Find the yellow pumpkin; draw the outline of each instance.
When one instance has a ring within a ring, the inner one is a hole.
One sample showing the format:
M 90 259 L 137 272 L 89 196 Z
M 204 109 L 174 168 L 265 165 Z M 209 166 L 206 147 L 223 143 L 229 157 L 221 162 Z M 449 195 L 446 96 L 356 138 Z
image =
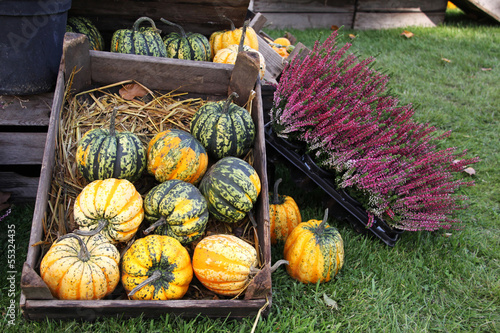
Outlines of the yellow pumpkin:
M 282 46 L 286 46 L 284 47 L 291 45 L 290 40 L 284 37 L 280 37 L 276 39 L 273 42 L 276 44 L 278 44 Z
M 324 217 L 322 221 L 313 219 L 298 225 L 291 233 L 286 240 L 284 248 L 284 259 L 289 262 L 286 269 L 289 275 L 300 282 L 307 283 L 327 282 L 339 272 L 343 265 L 344 257 L 344 249 L 342 237 L 336 228 L 329 226 L 327 222 L 328 212 L 327 208 Z
M 124 254 L 122 260 L 122 284 L 130 298 L 134 300 L 162 300 L 179 299 L 183 297 L 187 291 L 193 276 L 191 261 L 188 251 L 182 246 L 180 242 L 170 236 L 158 235 L 149 235 L 135 241 L 129 249 Z
M 90 300 L 101 299 L 112 292 L 116 287 L 120 279 L 119 265 L 120 255 L 116 247 L 108 241 L 104 235 L 98 234 L 91 236 L 79 236 L 72 233 L 60 237 L 50 248 L 43 258 L 40 267 L 40 273 L 42 278 L 55 298 L 67 300 Z
M 250 277 L 258 271 L 256 267 L 257 263 L 257 253 L 254 247 L 243 240 L 233 235 L 218 234 L 205 237 L 199 242 L 195 248 L 193 256 L 193 269 L 196 276 L 200 282 L 208 289 L 220 295 L 229 296 L 236 296 L 245 290 L 250 281 Z
M 241 39 L 244 27 L 239 28 L 237 29 L 232 21 L 226 17 L 223 18 L 230 22 L 231 26 L 231 30 L 217 31 L 212 33 L 209 39 L 209 43 L 211 48 L 211 54 L 213 58 L 215 55 L 219 50 L 226 48 L 231 45 L 235 44 L 239 44 Z M 244 44 L 257 51 L 259 50 L 258 42 L 258 38 L 256 33 L 254 29 L 247 26 L 245 34 Z M 245 23 L 248 25 L 248 22 Z
M 104 180 L 97 180 L 88 184 L 81 192 L 76 199 L 74 206 L 74 219 L 80 229 L 74 232 L 80 235 L 91 235 L 98 232 L 103 233 L 112 243 L 125 242 L 131 239 L 135 234 L 144 217 L 143 200 L 141 196 L 134 186 L 129 180 L 109 178 Z
M 270 221 L 271 243 L 275 244 L 279 241 L 286 241 L 288 236 L 296 226 L 302 222 L 300 211 L 294 199 L 290 196 L 282 195 L 278 194 L 278 187 L 282 180 L 281 178 L 274 183 L 274 193 L 269 193 L 270 197 Z
M 218 51 L 213 60 L 213 62 L 219 63 L 230 64 L 235 64 L 237 56 L 239 52 L 239 45 L 234 44 Z M 262 80 L 264 76 L 266 68 L 265 59 L 263 55 L 259 52 L 257 50 L 253 49 L 246 45 L 243 46 L 243 51 L 254 52 L 258 54 L 260 62 L 259 75 Z

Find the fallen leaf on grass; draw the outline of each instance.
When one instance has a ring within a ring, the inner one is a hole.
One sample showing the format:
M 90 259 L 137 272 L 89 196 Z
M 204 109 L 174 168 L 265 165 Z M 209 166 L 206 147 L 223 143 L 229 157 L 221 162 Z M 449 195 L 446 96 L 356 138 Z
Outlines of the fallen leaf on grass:
M 414 36 L 414 33 L 411 32 L 407 30 L 405 30 L 399 35 L 406 37 L 406 38 L 410 38 Z
M 463 171 L 471 176 L 474 175 L 475 175 L 476 172 L 474 171 L 476 170 L 471 167 L 467 167 L 469 168 L 465 168 Z
M 481 68 L 482 71 L 490 71 L 493 69 L 491 68 Z
M 337 302 L 325 294 L 327 293 L 323 293 L 323 297 L 325 304 L 335 310 L 339 310 L 339 307 Z
M 136 97 L 144 97 L 148 92 L 145 88 L 140 85 L 135 83 L 131 83 L 124 86 L 119 91 L 120 96 L 125 99 L 127 100 L 131 100 L 135 98 Z
M 333 31 L 339 30 L 339 27 L 336 25 L 332 25 L 330 29 Z
M 352 34 L 347 35 L 350 37 L 348 38 L 355 39 L 356 37 L 356 35 Z
M 446 62 L 451 63 L 453 62 L 449 59 L 443 57 L 440 59 Z

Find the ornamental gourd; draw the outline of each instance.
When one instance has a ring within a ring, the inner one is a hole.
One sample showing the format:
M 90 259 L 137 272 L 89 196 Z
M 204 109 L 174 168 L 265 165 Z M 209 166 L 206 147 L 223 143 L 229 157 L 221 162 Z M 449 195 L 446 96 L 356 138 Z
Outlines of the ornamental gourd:
M 255 273 L 257 262 L 257 253 L 254 247 L 238 237 L 231 235 L 218 234 L 205 237 L 196 245 L 193 256 L 193 269 L 196 276 L 200 283 L 208 289 L 220 295 L 229 296 L 235 296 L 244 291 L 248 284 L 251 276 Z
M 187 291 L 193 276 L 192 264 L 188 251 L 182 246 L 180 242 L 173 238 L 168 236 L 158 235 L 149 235 L 135 241 L 123 256 L 121 265 L 122 279 L 122 284 L 130 299 L 137 300 L 164 300 L 179 299 L 183 297 Z
M 274 192 L 269 194 L 270 204 L 269 203 L 270 211 L 270 221 L 271 243 L 275 244 L 279 241 L 285 241 L 294 228 L 302 222 L 300 211 L 294 199 L 290 196 L 278 194 L 278 187 L 282 180 L 281 178 L 274 183 Z
M 101 233 L 107 237 L 112 243 L 125 242 L 131 239 L 135 234 L 144 217 L 143 200 L 141 196 L 132 183 L 124 179 L 117 179 L 112 178 L 103 180 L 97 180 L 88 184 L 83 189 L 77 197 L 74 206 L 74 219 L 80 230 L 74 232 L 83 235 L 91 235 L 97 233 Z
M 266 65 L 264 56 L 256 49 L 244 44 L 243 38 L 243 34 L 240 34 L 241 38 L 240 40 L 233 44 L 227 45 L 222 48 L 217 50 L 214 57 L 213 62 L 217 63 L 230 64 L 235 64 L 237 59 L 238 53 L 243 51 L 257 53 L 259 60 L 259 76 L 261 79 L 265 76 Z M 245 22 L 243 28 L 243 33 L 247 31 L 248 27 L 247 26 L 248 22 Z
M 116 247 L 112 244 L 101 234 L 90 236 L 80 236 L 72 233 L 60 237 L 54 242 L 43 258 L 40 265 L 40 275 L 55 298 L 65 300 L 90 300 L 101 299 L 113 292 L 120 279 L 119 263 L 120 255 Z
M 128 132 L 116 132 L 115 127 L 115 119 L 118 108 L 114 108 L 111 118 L 109 130 L 107 129 L 96 128 L 86 132 L 77 145 L 76 160 L 78 169 L 85 179 L 90 182 L 109 178 L 126 179 L 132 182 L 136 181 L 142 174 L 146 166 L 146 150 L 139 138 L 134 133 Z
M 208 154 L 216 159 L 220 159 L 224 157 L 231 156 L 240 157 L 247 153 L 253 145 L 256 131 L 255 126 L 249 112 L 244 108 L 232 102 L 233 98 L 239 96 L 234 92 L 225 100 L 214 102 L 209 102 L 200 107 L 191 120 L 190 129 L 192 135 L 201 142 Z
M 176 179 L 172 179 L 164 182 L 152 188 L 147 194 L 144 200 L 145 215 L 145 219 L 153 224 L 144 232 L 149 233 L 154 230 L 154 234 L 166 235 L 175 238 L 183 244 L 188 244 L 202 236 L 206 226 L 209 216 L 206 200 L 197 188 L 192 184 Z
M 166 50 L 165 45 L 160 34 L 160 30 L 156 28 L 154 21 L 147 17 L 141 17 L 135 21 L 132 29 L 121 29 L 114 32 L 111 43 L 111 52 L 142 55 L 162 57 L 166 57 Z M 151 27 L 139 27 L 144 22 L 150 23 Z
M 67 22 L 66 28 L 66 32 L 80 33 L 86 35 L 89 41 L 89 46 L 91 50 L 95 50 L 104 51 L 104 40 L 101 34 L 97 28 L 90 19 L 84 17 L 74 16 L 72 17 L 68 17 Z
M 162 18 L 161 21 L 167 24 L 175 26 L 179 29 L 180 33 L 173 32 L 167 35 L 163 40 L 165 44 L 168 58 L 172 58 L 188 60 L 203 61 L 209 61 L 212 59 L 210 46 L 207 38 L 203 35 L 199 33 L 194 33 L 190 32 L 186 33 L 184 29 L 179 25 Z
M 230 22 L 231 26 L 231 30 L 217 31 L 212 33 L 209 39 L 209 45 L 210 43 L 212 58 L 220 50 L 234 44 L 239 45 L 242 35 L 244 35 L 244 44 L 257 51 L 259 50 L 257 34 L 253 28 L 249 27 L 248 26 L 244 34 L 243 34 L 243 27 L 237 29 L 232 21 L 226 17 L 222 17 L 226 20 Z M 248 22 L 245 23 L 248 25 Z
M 343 265 L 344 257 L 344 249 L 342 237 L 336 228 L 329 226 L 327 222 L 328 212 L 326 208 L 324 217 L 322 221 L 316 220 L 311 220 L 303 222 L 296 227 L 287 238 L 284 248 L 284 259 L 290 262 L 286 269 L 289 275 L 300 282 L 307 283 L 327 282 L 339 272 Z
M 150 174 L 154 176 L 157 181 L 162 182 L 172 179 L 179 179 L 196 185 L 201 179 L 205 173 L 208 165 L 208 155 L 202 144 L 189 133 L 180 129 L 174 128 L 156 134 L 149 143 L 147 151 L 147 169 Z
M 217 219 L 224 222 L 235 223 L 242 220 L 253 207 L 261 191 L 261 184 L 259 176 L 253 167 L 248 163 L 240 158 L 232 157 L 225 157 L 217 162 L 207 171 L 200 184 L 199 188 L 201 192 L 207 200 L 209 212 Z

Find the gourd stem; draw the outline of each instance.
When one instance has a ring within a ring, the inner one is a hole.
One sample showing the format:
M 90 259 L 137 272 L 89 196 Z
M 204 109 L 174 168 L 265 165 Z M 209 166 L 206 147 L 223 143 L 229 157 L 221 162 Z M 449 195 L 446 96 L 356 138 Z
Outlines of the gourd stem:
M 92 236 L 98 233 L 104 229 L 109 223 L 108 220 L 104 219 L 100 219 L 98 223 L 98 225 L 96 229 L 88 231 L 80 230 L 74 230 L 73 233 L 80 236 Z
M 239 96 L 236 92 L 232 92 L 228 97 L 223 107 L 222 112 L 224 114 L 228 112 L 230 104 L 231 104 L 234 99 L 239 97 Z
M 224 15 L 223 14 L 222 18 L 230 22 L 231 26 L 231 30 L 235 30 L 236 28 L 233 21 Z
M 285 264 L 288 265 L 289 263 L 289 261 L 282 259 L 281 259 L 276 262 L 270 267 L 270 272 L 272 273 L 276 271 L 280 266 Z M 255 275 L 259 273 L 261 270 L 261 269 L 254 267 L 250 267 L 250 273 L 251 275 Z
M 187 38 L 187 36 L 183 27 L 175 23 L 169 21 L 163 18 L 160 18 L 160 20 L 164 23 L 177 27 L 180 31 L 182 36 L 182 38 Z
M 134 294 L 145 286 L 159 279 L 162 275 L 160 271 L 159 270 L 155 270 L 152 275 L 148 278 L 139 284 L 128 293 L 129 298 L 130 297 L 134 295 Z
M 282 180 L 282 178 L 280 178 L 275 182 L 274 187 L 273 200 L 272 204 L 276 205 L 280 203 L 278 192 L 278 187 Z
M 138 31 L 140 24 L 146 21 L 148 21 L 151 25 L 154 30 L 159 33 L 162 30 L 157 29 L 155 24 L 154 22 L 151 18 L 147 17 L 139 17 L 135 22 L 133 26 L 133 30 L 136 31 Z
M 162 216 L 161 218 L 146 229 L 142 232 L 146 235 L 147 235 L 153 231 L 158 227 L 162 225 L 166 224 L 166 220 L 165 217 Z
M 90 258 L 90 254 L 86 245 L 79 235 L 74 233 L 70 233 L 59 237 L 56 243 L 64 239 L 69 238 L 76 238 L 79 243 L 80 247 L 80 250 L 78 256 L 79 259 L 84 262 L 88 261 Z
M 248 216 L 254 228 L 257 228 L 258 226 L 258 225 L 256 221 L 252 211 L 251 210 L 248 212 Z
M 321 232 L 325 230 L 325 225 L 326 227 L 328 216 L 328 208 L 326 208 L 325 211 L 323 219 L 318 228 L 319 228 Z
M 247 27 L 249 23 L 248 19 L 247 21 L 245 21 L 243 26 L 242 28 L 242 32 L 238 48 L 238 52 L 242 52 L 243 51 L 244 41 L 245 40 Z
M 110 121 L 110 136 L 115 137 L 116 133 L 115 126 L 115 121 L 117 113 L 118 107 L 114 107 L 112 111 L 112 113 Z

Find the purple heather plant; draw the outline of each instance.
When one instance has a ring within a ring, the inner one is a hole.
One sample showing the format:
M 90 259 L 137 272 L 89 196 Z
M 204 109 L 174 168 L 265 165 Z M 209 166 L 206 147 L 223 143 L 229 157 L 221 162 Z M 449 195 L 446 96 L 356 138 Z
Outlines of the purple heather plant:
M 277 86 L 270 115 L 273 128 L 278 136 L 291 141 L 302 141 L 319 166 L 336 172 L 336 185 L 359 198 L 368 214 L 370 224 L 376 215 L 396 228 L 413 231 L 457 227 L 461 222 L 455 217 L 458 210 L 465 208 L 466 196 L 455 194 L 460 187 L 473 185 L 473 181 L 464 181 L 457 176 L 467 165 L 478 162 L 478 158 L 465 159 L 466 151 L 457 152 L 455 148 L 437 149 L 441 140 L 451 133 L 436 136 L 437 129 L 427 124 L 418 123 L 413 119 L 414 111 L 411 105 L 400 105 L 396 97 L 388 95 L 386 91 L 389 77 L 372 69 L 373 57 L 363 60 L 348 52 L 351 44 L 347 43 L 339 48 L 336 42 L 337 32 L 333 32 L 323 43 L 316 42 L 312 51 L 304 57 L 295 57 L 284 70 Z

